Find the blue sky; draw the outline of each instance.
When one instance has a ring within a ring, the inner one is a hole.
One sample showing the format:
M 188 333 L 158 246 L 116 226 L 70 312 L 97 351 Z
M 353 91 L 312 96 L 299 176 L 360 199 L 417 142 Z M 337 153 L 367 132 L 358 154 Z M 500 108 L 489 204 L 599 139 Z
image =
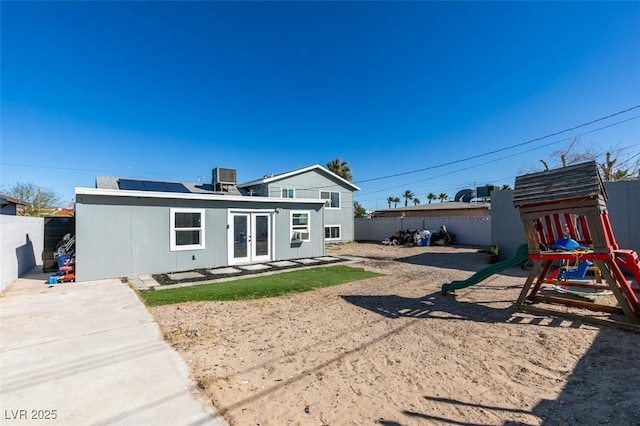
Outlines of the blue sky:
M 536 166 L 579 136 L 581 148 L 616 148 L 629 158 L 640 152 L 640 108 L 560 135 L 523 145 L 515 145 L 640 105 L 640 2 L 280 2 L 3 2 L 1 10 L 1 183 L 30 182 L 49 187 L 71 201 L 75 187 L 93 187 L 96 175 L 172 180 L 210 181 L 213 166 L 236 168 L 240 182 L 340 158 L 351 165 L 355 182 L 363 189 L 355 197 L 368 209 L 387 208 L 386 199 L 411 189 L 424 203 L 429 192 L 450 194 L 475 184 L 511 184 L 517 175 Z M 447 165 L 443 164 L 503 149 L 495 154 Z M 386 179 L 374 179 L 420 169 L 426 170 Z

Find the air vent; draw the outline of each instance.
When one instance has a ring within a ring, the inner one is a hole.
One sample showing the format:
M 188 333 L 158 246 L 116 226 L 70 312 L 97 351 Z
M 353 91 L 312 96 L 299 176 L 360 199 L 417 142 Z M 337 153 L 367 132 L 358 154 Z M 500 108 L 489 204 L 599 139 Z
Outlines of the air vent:
M 309 232 L 294 232 L 292 236 L 292 241 L 308 241 L 310 237 L 310 236 Z

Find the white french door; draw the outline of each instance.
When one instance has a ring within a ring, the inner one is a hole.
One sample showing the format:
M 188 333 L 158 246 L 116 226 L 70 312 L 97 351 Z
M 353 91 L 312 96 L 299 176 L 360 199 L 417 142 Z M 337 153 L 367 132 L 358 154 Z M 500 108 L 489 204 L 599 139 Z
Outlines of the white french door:
M 235 264 L 261 262 L 272 260 L 272 238 L 273 230 L 272 211 L 231 211 L 229 215 L 229 264 Z

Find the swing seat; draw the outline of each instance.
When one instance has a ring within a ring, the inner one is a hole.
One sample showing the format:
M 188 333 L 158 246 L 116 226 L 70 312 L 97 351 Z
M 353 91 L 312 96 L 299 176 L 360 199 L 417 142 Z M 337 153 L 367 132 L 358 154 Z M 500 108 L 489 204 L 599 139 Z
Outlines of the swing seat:
M 559 279 L 582 279 L 585 277 L 587 270 L 594 264 L 590 261 L 581 261 L 578 266 L 567 268 L 562 270 L 559 275 Z

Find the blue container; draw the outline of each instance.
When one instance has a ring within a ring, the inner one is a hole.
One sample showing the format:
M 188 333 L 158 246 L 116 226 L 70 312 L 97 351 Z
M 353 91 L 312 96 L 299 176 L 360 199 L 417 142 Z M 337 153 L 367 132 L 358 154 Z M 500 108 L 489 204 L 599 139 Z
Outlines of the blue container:
M 58 269 L 59 269 L 63 266 L 65 266 L 65 263 L 68 259 L 69 261 L 69 255 L 62 255 L 58 256 Z

